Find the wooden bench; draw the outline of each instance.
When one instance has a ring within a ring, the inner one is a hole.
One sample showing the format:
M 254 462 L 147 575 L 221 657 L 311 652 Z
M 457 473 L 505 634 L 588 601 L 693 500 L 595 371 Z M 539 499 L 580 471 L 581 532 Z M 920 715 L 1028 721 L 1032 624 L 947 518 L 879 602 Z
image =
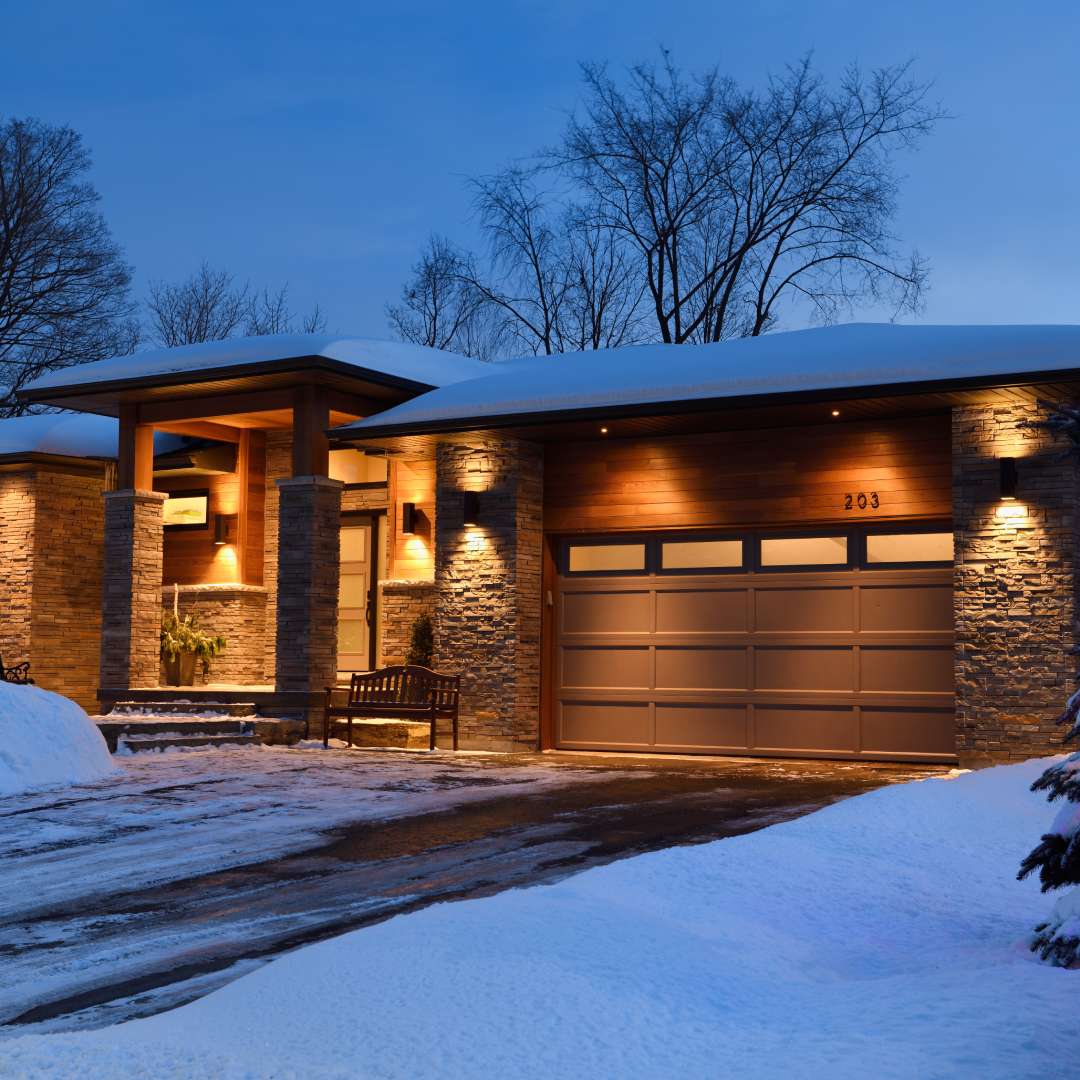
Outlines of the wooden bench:
M 29 677 L 29 670 L 30 666 L 29 662 L 25 662 L 17 664 L 12 667 L 5 667 L 3 663 L 2 657 L 0 657 L 0 681 L 8 683 L 27 685 L 33 684 L 34 680 Z
M 333 718 L 344 717 L 348 724 L 348 746 L 352 746 L 352 718 L 408 719 L 428 722 L 430 726 L 430 750 L 436 749 L 436 732 L 438 719 L 451 720 L 452 726 L 453 750 L 458 750 L 458 725 L 460 686 L 460 676 L 439 673 L 422 666 L 390 666 L 371 672 L 354 673 L 351 678 L 346 705 L 333 705 L 333 696 L 337 688 L 326 688 L 324 723 L 324 747 L 329 745 L 330 725 Z

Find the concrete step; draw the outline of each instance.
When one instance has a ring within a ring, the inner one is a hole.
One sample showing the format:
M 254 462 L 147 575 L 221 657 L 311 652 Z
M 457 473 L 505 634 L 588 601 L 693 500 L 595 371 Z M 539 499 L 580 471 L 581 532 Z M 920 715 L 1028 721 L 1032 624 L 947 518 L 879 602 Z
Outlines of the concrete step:
M 179 715 L 211 718 L 228 717 L 253 717 L 256 713 L 255 702 L 196 700 L 178 700 L 159 701 L 129 701 L 117 702 L 108 713 L 108 717 L 143 716 L 172 716 Z
M 254 719 L 221 717 L 215 718 L 179 714 L 173 715 L 149 715 L 144 713 L 115 716 L 111 714 L 93 718 L 111 751 L 116 752 L 120 738 L 131 737 L 169 738 L 175 736 L 245 738 L 249 736 L 256 740 Z
M 217 748 L 259 745 L 261 740 L 253 732 L 241 732 L 216 734 L 206 733 L 187 734 L 171 731 L 163 731 L 158 734 L 119 734 L 117 741 L 117 751 L 130 753 L 151 752 L 177 747 L 186 748 Z
M 384 748 L 426 750 L 430 747 L 430 726 L 426 723 L 395 719 L 353 718 L 352 723 L 352 744 L 354 748 Z M 348 722 L 341 718 L 332 718 L 330 736 L 345 741 L 348 737 Z

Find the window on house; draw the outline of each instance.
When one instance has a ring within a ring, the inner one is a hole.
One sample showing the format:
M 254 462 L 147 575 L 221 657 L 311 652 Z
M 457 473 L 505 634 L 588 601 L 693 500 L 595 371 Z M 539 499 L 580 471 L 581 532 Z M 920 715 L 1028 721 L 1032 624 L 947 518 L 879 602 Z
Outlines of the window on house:
M 739 568 L 744 564 L 743 543 L 742 539 L 715 539 L 713 540 L 688 540 L 668 541 L 661 543 L 661 570 L 716 569 Z
M 626 543 L 622 544 L 569 544 L 568 570 L 572 573 L 622 572 L 643 571 L 645 567 L 646 548 L 644 543 Z
M 866 538 L 866 564 L 951 562 L 954 556 L 952 532 L 918 532 L 914 533 L 869 533 Z
M 760 549 L 761 567 L 842 566 L 848 565 L 848 538 L 844 536 L 769 537 L 761 540 Z

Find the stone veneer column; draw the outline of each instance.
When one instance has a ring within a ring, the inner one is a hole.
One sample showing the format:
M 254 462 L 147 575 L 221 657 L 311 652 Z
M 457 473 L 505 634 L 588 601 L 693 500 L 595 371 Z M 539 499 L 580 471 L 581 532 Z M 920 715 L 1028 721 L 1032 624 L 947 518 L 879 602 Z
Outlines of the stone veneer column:
M 514 751 L 535 749 L 539 744 L 543 459 L 541 447 L 519 440 L 483 440 L 464 437 L 438 447 L 436 459 L 436 663 L 440 670 L 460 672 L 462 679 L 461 734 L 464 747 Z M 480 523 L 476 528 L 464 528 L 462 493 L 467 490 L 479 491 Z
M 1062 455 L 1063 447 L 1043 433 L 1018 429 L 1018 421 L 1039 417 L 1036 405 L 1014 404 L 960 407 L 953 410 L 953 498 L 954 508 L 957 750 L 963 764 L 998 763 L 1058 751 L 1063 731 L 1054 723 L 1073 687 L 1078 660 L 1068 654 L 1077 640 L 1077 520 L 1078 472 L 1073 460 Z M 1016 457 L 1019 471 L 1019 496 L 1014 505 L 1000 501 L 999 464 L 999 457 Z M 1002 517 L 998 508 L 1012 505 L 1020 516 Z
M 340 566 L 340 526 L 342 482 L 318 476 L 305 476 L 276 480 L 279 497 L 279 533 L 276 593 L 276 659 L 275 684 L 278 691 L 320 691 L 336 682 L 338 601 Z
M 167 495 L 159 492 L 127 489 L 105 493 L 104 558 L 100 675 L 102 688 L 117 689 L 156 687 L 159 682 L 161 595 L 163 564 L 163 504 Z

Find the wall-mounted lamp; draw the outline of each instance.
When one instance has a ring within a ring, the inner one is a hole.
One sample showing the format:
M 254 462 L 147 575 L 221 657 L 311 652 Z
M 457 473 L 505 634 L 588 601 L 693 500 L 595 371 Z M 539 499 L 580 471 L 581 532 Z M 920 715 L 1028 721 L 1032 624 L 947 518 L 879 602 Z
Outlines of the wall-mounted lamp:
M 402 534 L 415 534 L 417 521 L 417 511 L 415 503 L 411 502 L 402 502 L 401 527 Z
M 463 525 L 467 527 L 479 525 L 479 493 L 475 491 L 465 491 L 462 496 L 463 502 Z
M 220 546 L 235 543 L 235 531 L 236 515 L 217 513 L 215 517 L 214 544 Z
M 1014 501 L 1017 497 L 1018 491 L 1018 474 L 1016 460 L 1011 457 L 1004 457 L 999 459 L 1000 496 L 1002 500 Z

